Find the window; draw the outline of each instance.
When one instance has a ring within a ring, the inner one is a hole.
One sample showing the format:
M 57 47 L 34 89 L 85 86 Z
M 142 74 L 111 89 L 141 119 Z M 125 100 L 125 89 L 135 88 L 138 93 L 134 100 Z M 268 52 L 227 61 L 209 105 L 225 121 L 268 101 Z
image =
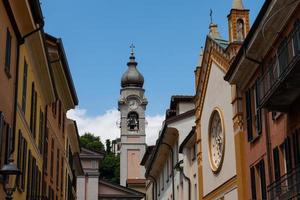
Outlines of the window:
M 299 54 L 300 50 L 300 21 L 298 20 L 297 20 L 294 25 L 294 29 L 295 33 L 293 37 L 293 41 L 295 50 L 295 54 Z
M 57 101 L 51 104 L 53 105 L 51 106 L 52 108 L 52 112 L 54 119 L 56 117 L 57 109 Z
M 300 138 L 298 134 L 299 133 L 299 129 L 298 131 L 297 129 L 293 135 L 293 147 L 294 155 L 295 165 L 296 167 L 299 166 L 300 162 Z
M 264 160 L 261 160 L 258 165 L 260 178 L 260 184 L 261 194 L 261 198 L 262 200 L 266 200 L 267 198 L 266 186 L 265 167 Z
M 170 174 L 169 169 L 170 168 L 169 163 L 170 158 L 169 155 L 166 161 L 166 178 L 167 176 L 166 181 L 169 182 L 169 178 Z
M 3 146 L 1 145 L 3 145 L 3 141 L 4 137 L 3 139 L 4 133 L 4 116 L 2 112 L 0 112 L 0 167 L 2 167 L 3 162 L 3 158 L 2 154 L 3 150 Z
M 237 41 L 243 41 L 245 37 L 245 33 L 244 22 L 242 19 L 238 19 L 237 22 Z
M 61 157 L 61 179 L 60 183 L 61 193 L 63 193 L 63 181 L 64 177 L 63 179 L 64 175 L 64 159 L 65 158 Z
M 6 46 L 5 61 L 5 70 L 9 75 L 10 71 L 11 57 L 11 42 L 12 38 L 10 33 L 9 30 L 10 29 L 7 29 L 6 42 Z
M 24 63 L 23 78 L 22 98 L 22 110 L 25 115 L 26 107 L 26 103 L 27 87 L 27 80 L 28 66 L 25 60 Z
M 17 179 L 17 184 L 19 188 L 19 190 L 20 188 L 23 192 L 25 188 L 25 177 L 26 169 L 27 151 L 27 143 L 26 139 L 22 136 L 22 133 L 19 129 L 18 142 L 18 152 L 17 163 L 18 169 L 20 169 L 22 174 L 20 175 L 18 181 Z
M 59 187 L 59 165 L 60 159 L 59 155 L 60 153 L 59 149 L 57 149 L 57 153 L 56 168 L 56 186 Z
M 63 136 L 64 138 L 65 128 L 65 122 L 66 118 L 65 115 L 67 114 L 63 113 L 62 116 L 62 130 Z
M 25 199 L 29 200 L 31 197 L 31 183 L 32 183 L 31 179 L 32 165 L 31 166 L 32 162 L 32 157 L 30 149 L 29 151 L 28 158 L 27 177 L 27 198 Z
M 50 174 L 51 178 L 53 178 L 54 166 L 54 162 L 53 164 L 54 160 L 54 141 L 52 138 L 51 145 L 51 156 L 50 160 L 51 158 L 50 163 Z
M 133 131 L 137 131 L 139 128 L 139 117 L 137 113 L 135 112 L 130 112 L 127 117 L 127 126 L 129 130 Z
M 61 123 L 62 117 L 62 107 L 61 102 L 62 101 L 58 100 L 58 108 L 59 106 L 58 113 L 58 124 L 60 129 L 61 127 L 62 121 Z
M 279 180 L 280 176 L 280 167 L 279 152 L 279 148 L 277 147 L 276 146 L 273 150 L 273 155 L 274 169 L 275 181 Z
M 32 86 L 31 103 L 31 107 L 30 124 L 30 129 L 32 134 L 35 139 L 36 137 L 36 121 L 37 113 L 36 115 L 37 105 L 37 92 L 35 90 L 35 85 L 33 81 Z
M 260 96 L 259 91 L 259 87 L 258 80 L 257 80 L 254 86 L 247 91 L 246 94 L 246 115 L 247 127 L 248 141 L 250 142 L 254 140 L 255 138 L 261 134 L 261 110 L 259 106 L 259 100 Z M 255 131 L 255 132 L 253 131 L 254 129 Z
M 193 162 L 194 161 L 196 160 L 196 153 L 197 155 L 196 148 L 197 150 L 196 146 L 197 148 L 196 144 L 194 144 L 191 150 L 192 152 L 191 151 L 192 155 L 191 157 Z
M 257 199 L 256 192 L 256 184 L 255 171 L 255 167 L 251 167 L 250 171 L 251 177 L 251 195 L 253 200 Z
M 44 156 L 45 170 L 45 174 L 47 174 L 48 168 L 48 143 L 49 145 L 48 138 L 48 131 L 49 131 L 47 127 L 46 126 L 45 133 L 45 137 L 44 152 Z
M 44 132 L 44 114 L 40 108 L 40 113 L 39 128 L 39 145 L 38 143 L 40 153 L 42 154 L 43 152 L 43 148 Z
M 291 151 L 290 144 L 290 140 L 291 139 L 287 138 L 286 139 L 283 146 L 284 148 L 284 155 L 285 163 L 286 173 L 290 172 L 292 169 Z

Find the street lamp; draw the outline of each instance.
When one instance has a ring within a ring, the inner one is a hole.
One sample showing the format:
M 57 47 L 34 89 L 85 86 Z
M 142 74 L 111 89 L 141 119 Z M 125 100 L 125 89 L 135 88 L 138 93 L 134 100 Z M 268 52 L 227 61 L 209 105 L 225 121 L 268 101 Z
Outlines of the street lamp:
M 12 196 L 16 189 L 16 181 L 18 177 L 21 173 L 20 171 L 14 163 L 12 158 L 9 158 L 8 163 L 9 164 L 5 164 L 0 171 L 0 175 L 2 175 L 4 179 L 3 188 L 6 194 L 6 200 L 11 200 L 13 199 Z M 11 176 L 12 177 L 12 184 L 11 186 L 9 180 Z

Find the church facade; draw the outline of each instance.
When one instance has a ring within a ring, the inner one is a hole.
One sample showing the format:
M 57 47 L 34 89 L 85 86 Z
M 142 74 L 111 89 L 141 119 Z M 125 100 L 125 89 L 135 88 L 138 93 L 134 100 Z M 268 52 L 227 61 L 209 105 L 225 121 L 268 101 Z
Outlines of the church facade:
M 148 101 L 144 95 L 145 90 L 143 88 L 144 78 L 137 68 L 137 64 L 134 53 L 132 48 L 129 62 L 127 63 L 128 67 L 127 71 L 122 75 L 120 97 L 118 103 L 118 108 L 120 112 L 121 119 L 120 120 L 121 137 L 120 150 L 120 185 L 128 187 L 143 192 L 145 191 L 145 177 L 144 179 L 145 169 L 140 164 L 141 161 L 146 149 L 146 139 L 145 126 L 146 122 L 145 117 L 145 112 Z
M 230 65 L 232 59 L 235 55 L 249 30 L 249 11 L 245 9 L 241 0 L 234 0 L 228 18 L 229 40 L 223 39 L 218 31 L 218 26 L 211 21 L 204 49 L 200 56 L 199 62 L 195 72 L 196 78 L 196 93 L 195 97 L 196 113 L 196 129 L 197 147 L 199 199 L 223 199 L 225 200 L 244 199 L 239 197 L 238 172 L 241 171 L 237 168 L 238 156 L 236 152 L 232 118 L 233 118 L 233 113 L 231 105 L 232 101 L 231 92 L 232 86 L 223 79 Z

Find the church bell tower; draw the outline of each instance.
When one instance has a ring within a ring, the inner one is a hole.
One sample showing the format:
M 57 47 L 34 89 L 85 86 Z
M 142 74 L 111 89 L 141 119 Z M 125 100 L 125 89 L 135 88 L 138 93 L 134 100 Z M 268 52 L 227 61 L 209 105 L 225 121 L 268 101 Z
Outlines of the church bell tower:
M 135 61 L 134 48 L 132 44 L 131 49 L 130 59 L 127 65 L 128 67 L 126 72 L 122 75 L 121 84 L 120 97 L 118 103 L 118 108 L 120 112 L 121 145 L 120 158 L 120 184 L 123 186 L 127 186 L 141 191 L 141 188 L 145 188 L 145 177 L 144 179 L 145 169 L 140 164 L 142 158 L 145 152 L 146 147 L 145 120 L 145 111 L 148 102 L 144 95 L 145 90 L 143 88 L 144 78 L 137 68 L 137 62 Z
M 249 10 L 244 8 L 243 1 L 241 0 L 233 0 L 231 9 L 229 15 L 227 16 L 228 20 L 229 40 L 229 45 L 228 52 L 229 50 L 230 59 L 232 59 L 237 53 L 239 49 L 247 35 L 250 29 L 249 14 Z

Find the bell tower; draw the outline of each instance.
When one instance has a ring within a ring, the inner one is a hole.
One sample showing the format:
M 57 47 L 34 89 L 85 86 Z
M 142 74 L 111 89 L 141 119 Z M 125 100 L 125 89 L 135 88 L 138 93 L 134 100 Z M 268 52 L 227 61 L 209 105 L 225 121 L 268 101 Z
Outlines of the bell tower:
M 228 16 L 227 15 L 228 20 L 229 40 L 229 46 L 230 56 L 231 58 L 235 56 L 250 29 L 249 14 L 249 10 L 244 8 L 243 1 L 241 0 L 233 0 L 232 7 Z
M 142 190 L 139 188 L 145 188 L 145 185 L 141 185 L 145 182 L 144 173 L 145 175 L 145 169 L 140 164 L 142 158 L 145 152 L 146 147 L 145 120 L 145 111 L 148 102 L 144 95 L 145 90 L 143 88 L 144 78 L 137 68 L 137 62 L 135 61 L 134 48 L 132 44 L 131 48 L 130 59 L 126 66 L 128 66 L 127 70 L 123 75 L 121 81 L 120 97 L 118 103 L 118 108 L 120 112 L 121 145 L 120 156 L 120 184 L 123 186 L 127 186 L 140 191 Z

